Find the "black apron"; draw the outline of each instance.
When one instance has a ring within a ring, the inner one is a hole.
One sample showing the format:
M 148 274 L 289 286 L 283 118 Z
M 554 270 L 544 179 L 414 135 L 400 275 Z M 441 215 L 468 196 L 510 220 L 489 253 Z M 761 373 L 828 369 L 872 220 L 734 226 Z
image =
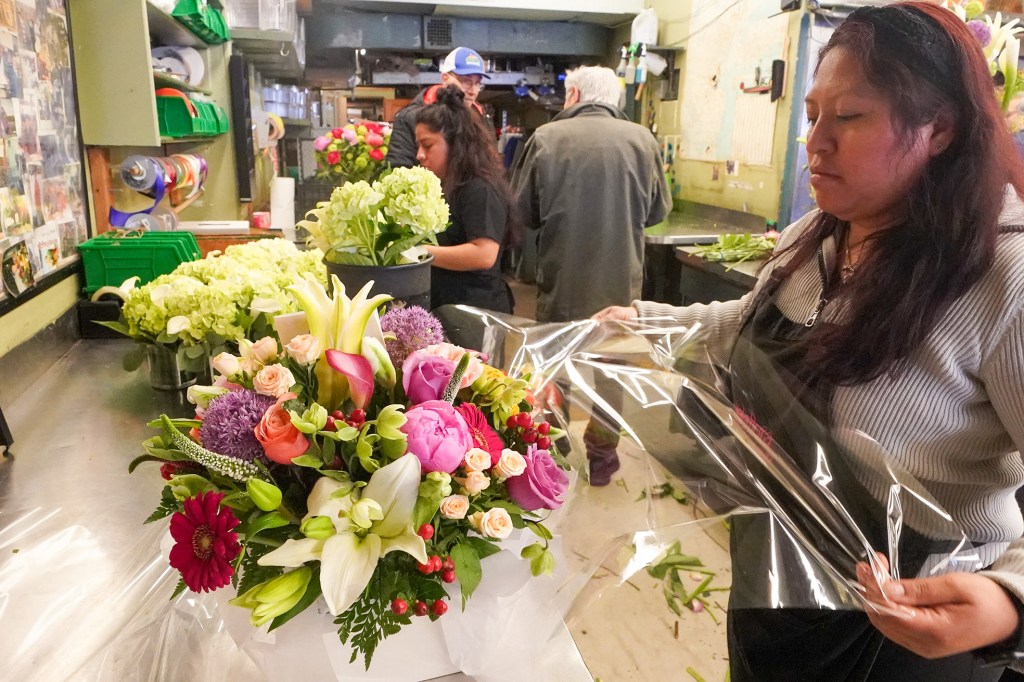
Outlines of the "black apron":
M 809 608 L 762 608 L 749 605 L 762 603 L 765 578 L 773 568 L 772 555 L 779 551 L 767 533 L 770 521 L 767 514 L 734 516 L 731 537 L 733 579 L 728 620 L 728 638 L 731 678 L 734 682 L 814 681 L 891 682 L 917 681 L 997 681 L 1003 669 L 981 668 L 975 657 L 968 653 L 936 660 L 927 660 L 883 638 L 862 611 Z M 806 323 L 789 321 L 772 301 L 780 283 L 771 280 L 759 294 L 742 326 L 730 358 L 731 398 L 735 406 L 753 419 L 809 476 L 814 469 L 816 447 L 826 450 L 833 483 L 828 486 L 873 548 L 886 548 L 885 508 L 860 485 L 846 465 L 841 448 L 829 435 L 831 398 L 836 387 L 813 372 L 803 361 L 805 339 L 818 314 Z M 952 544 L 929 539 L 904 526 L 900 542 L 900 575 L 914 577 L 928 555 L 952 551 Z M 802 525 L 798 509 L 793 515 L 817 548 L 849 577 L 853 562 L 830 535 L 815 532 L 813 521 Z M 829 291 L 829 272 L 819 249 L 818 259 L 824 286 L 820 313 Z M 773 490 L 770 475 L 763 477 L 773 495 L 784 498 L 786 490 Z M 815 603 L 795 598 L 791 603 Z

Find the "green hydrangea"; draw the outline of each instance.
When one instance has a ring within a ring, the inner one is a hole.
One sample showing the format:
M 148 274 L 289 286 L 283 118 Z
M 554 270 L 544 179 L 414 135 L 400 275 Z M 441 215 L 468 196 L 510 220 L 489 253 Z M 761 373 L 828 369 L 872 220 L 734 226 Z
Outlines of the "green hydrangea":
M 310 232 L 309 242 L 326 252 L 332 260 L 363 265 L 394 265 L 406 262 L 402 253 L 423 242 L 436 243 L 436 234 L 446 229 L 450 218 L 449 208 L 444 198 L 439 179 L 431 171 L 418 167 L 396 169 L 370 185 L 367 181 L 349 182 L 335 189 L 329 201 L 319 203 L 298 226 Z

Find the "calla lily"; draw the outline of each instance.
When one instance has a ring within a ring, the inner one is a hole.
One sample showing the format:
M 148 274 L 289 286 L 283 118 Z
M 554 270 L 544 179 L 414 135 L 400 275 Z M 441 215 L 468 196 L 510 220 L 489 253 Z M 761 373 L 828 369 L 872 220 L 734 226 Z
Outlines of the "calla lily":
M 153 304 L 162 309 L 164 308 L 164 301 L 170 294 L 172 290 L 170 284 L 161 284 L 151 288 L 149 293 L 151 301 Z
M 373 393 L 374 385 L 373 381 L 374 375 L 370 363 L 364 356 L 328 349 L 325 353 L 328 365 L 347 378 L 351 399 L 356 408 L 363 409 L 368 405 Z
M 275 313 L 281 310 L 281 304 L 276 300 L 272 298 L 254 298 L 250 305 L 250 309 L 253 314 L 264 313 Z
M 332 614 L 336 616 L 347 610 L 359 597 L 368 583 L 381 557 L 394 550 L 406 551 L 421 563 L 427 563 L 425 543 L 413 530 L 413 514 L 418 494 L 421 470 L 419 460 L 409 453 L 376 471 L 362 490 L 353 489 L 351 484 L 324 477 L 317 481 L 307 501 L 308 512 L 302 523 L 304 528 L 316 529 L 312 537 L 289 540 L 257 561 L 262 566 L 298 567 L 310 561 L 319 560 L 321 564 L 320 576 L 322 592 Z M 313 517 L 327 517 L 333 524 L 333 534 L 321 523 L 310 522 Z
M 167 321 L 167 335 L 176 335 L 190 327 L 191 325 L 189 318 L 185 316 L 174 316 Z
M 1020 40 L 1010 35 L 1007 39 L 1003 49 L 1000 55 L 1001 70 L 1004 77 L 1004 93 L 1002 105 L 1003 111 L 1007 110 L 1017 88 L 1018 64 L 1020 49 Z
M 397 377 L 394 365 L 383 343 L 376 338 L 366 336 L 363 340 L 362 354 L 370 363 L 375 380 L 388 389 L 392 389 L 397 384 Z
M 363 336 L 369 336 L 384 341 L 376 311 L 377 307 L 393 298 L 384 294 L 368 297 L 373 281 L 369 282 L 350 300 L 346 295 L 344 286 L 336 276 L 332 275 L 333 296 L 329 296 L 323 285 L 310 275 L 301 283 L 287 287 L 305 313 L 310 333 L 318 339 L 324 351 L 331 349 L 358 355 L 362 350 Z M 326 363 L 318 363 L 315 369 L 319 384 L 317 402 L 327 405 L 340 405 L 349 394 L 349 389 L 346 379 L 332 370 Z
M 124 301 L 126 301 L 129 294 L 136 286 L 141 279 L 139 276 L 134 276 L 125 280 L 120 286 L 116 287 L 110 285 L 101 287 L 95 292 L 91 298 L 92 302 L 100 301 L 104 295 L 112 295 L 117 297 Z

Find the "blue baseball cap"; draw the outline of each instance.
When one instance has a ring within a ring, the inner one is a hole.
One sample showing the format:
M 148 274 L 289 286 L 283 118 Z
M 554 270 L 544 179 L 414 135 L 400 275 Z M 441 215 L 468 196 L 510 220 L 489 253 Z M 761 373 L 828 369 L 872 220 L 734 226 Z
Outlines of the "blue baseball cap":
M 448 54 L 443 61 L 440 68 L 440 73 L 453 73 L 460 76 L 479 75 L 485 78 L 489 78 L 484 67 L 484 61 L 476 51 L 466 47 L 457 47 Z

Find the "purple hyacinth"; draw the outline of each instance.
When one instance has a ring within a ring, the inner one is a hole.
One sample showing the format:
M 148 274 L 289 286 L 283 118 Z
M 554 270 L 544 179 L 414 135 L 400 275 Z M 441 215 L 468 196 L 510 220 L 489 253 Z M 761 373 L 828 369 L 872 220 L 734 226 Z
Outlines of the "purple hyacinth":
M 987 47 L 991 39 L 991 27 L 984 21 L 975 19 L 967 22 L 966 26 L 976 38 L 982 48 Z
M 250 462 L 263 455 L 263 449 L 253 432 L 265 413 L 276 401 L 274 397 L 259 394 L 251 390 L 243 389 L 227 393 L 214 399 L 206 409 L 200 429 L 200 436 L 203 447 L 219 454 Z
M 426 310 L 418 306 L 410 306 L 402 308 L 393 308 L 381 318 L 381 327 L 384 332 L 394 334 L 395 340 L 386 340 L 386 348 L 395 366 L 400 367 L 411 353 L 424 347 L 444 341 L 443 329 L 439 320 Z

